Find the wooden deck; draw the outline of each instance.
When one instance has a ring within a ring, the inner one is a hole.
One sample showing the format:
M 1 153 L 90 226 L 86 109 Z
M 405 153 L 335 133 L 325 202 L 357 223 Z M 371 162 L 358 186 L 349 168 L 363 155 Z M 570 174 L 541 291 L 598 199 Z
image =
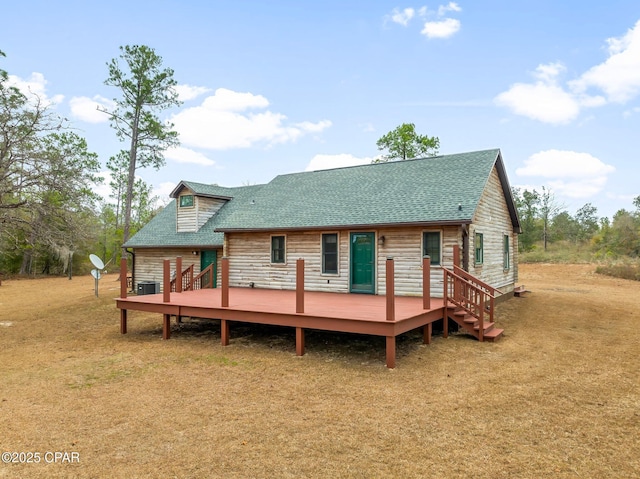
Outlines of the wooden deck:
M 121 312 L 121 333 L 127 333 L 127 310 L 155 312 L 163 315 L 163 338 L 170 339 L 170 317 L 192 317 L 221 320 L 222 344 L 229 344 L 229 323 L 234 321 L 296 327 L 296 351 L 298 355 L 304 355 L 304 329 L 311 329 L 386 336 L 386 361 L 389 368 L 395 367 L 395 339 L 398 335 L 420 327 L 424 327 L 424 341 L 428 344 L 431 339 L 432 323 L 445 317 L 442 298 L 431 298 L 429 309 L 424 309 L 422 297 L 394 297 L 394 320 L 387 319 L 387 300 L 386 296 L 312 292 L 304 292 L 304 312 L 296 312 L 299 305 L 294 291 L 241 288 L 228 288 L 229 299 L 228 306 L 222 307 L 222 288 L 170 293 L 168 303 L 164 294 L 143 295 L 116 299 L 116 303 Z
M 447 337 L 449 317 L 481 341 L 499 339 L 503 330 L 494 328 L 494 288 L 474 278 L 459 268 L 453 267 L 456 272 L 444 270 L 445 298 L 430 298 L 430 262 L 427 256 L 423 260 L 423 297 L 394 296 L 394 263 L 392 258 L 386 258 L 386 296 L 319 292 L 307 292 L 304 288 L 304 261 L 300 258 L 296 263 L 296 290 L 229 288 L 229 260 L 222 258 L 222 288 L 183 291 L 184 280 L 177 279 L 172 289 L 169 260 L 164 260 L 162 294 L 127 297 L 127 285 L 121 281 L 121 296 L 116 300 L 120 313 L 122 334 L 127 333 L 127 310 L 137 310 L 163 314 L 163 339 L 170 339 L 170 317 L 195 317 L 221 321 L 221 340 L 223 345 L 229 345 L 229 323 L 235 321 L 292 327 L 296 328 L 296 354 L 303 355 L 305 329 L 312 329 L 384 336 L 386 340 L 386 365 L 394 369 L 396 360 L 396 336 L 422 327 L 424 342 L 430 344 L 433 322 L 443 319 L 443 335 Z M 121 261 L 121 278 L 126 278 L 126 260 Z M 176 258 L 176 271 L 182 271 L 180 258 Z

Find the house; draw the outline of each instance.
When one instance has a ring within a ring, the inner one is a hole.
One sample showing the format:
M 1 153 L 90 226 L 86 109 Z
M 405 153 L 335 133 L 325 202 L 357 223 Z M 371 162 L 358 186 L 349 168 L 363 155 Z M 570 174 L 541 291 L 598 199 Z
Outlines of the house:
M 312 291 L 375 294 L 385 294 L 384 263 L 389 256 L 395 261 L 395 295 L 418 296 L 422 294 L 422 257 L 428 254 L 431 262 L 431 296 L 443 297 L 443 268 L 454 264 L 454 245 L 459 246 L 461 267 L 474 276 L 505 293 L 513 291 L 518 275 L 517 253 L 520 224 L 500 150 L 493 149 L 429 158 L 281 175 L 264 185 L 228 188 L 181 180 L 171 194 L 173 201 L 124 245 L 133 254 L 133 282 L 162 281 L 162 260 L 182 257 L 182 268 L 192 265 L 196 273 L 213 263 L 217 285 L 221 276 L 216 265 L 224 255 L 230 262 L 229 286 L 280 289 L 295 289 L 296 259 L 305 259 L 305 290 Z

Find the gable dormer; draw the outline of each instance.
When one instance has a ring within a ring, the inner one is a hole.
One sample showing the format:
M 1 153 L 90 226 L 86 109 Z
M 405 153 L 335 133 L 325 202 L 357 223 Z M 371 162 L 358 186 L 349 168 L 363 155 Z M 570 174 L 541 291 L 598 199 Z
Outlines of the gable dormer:
M 181 181 L 171 194 L 170 196 L 176 199 L 176 228 L 177 232 L 196 232 L 211 218 L 217 213 L 219 209 L 231 199 L 230 197 L 214 194 L 210 191 L 211 187 L 208 185 L 203 185 Z

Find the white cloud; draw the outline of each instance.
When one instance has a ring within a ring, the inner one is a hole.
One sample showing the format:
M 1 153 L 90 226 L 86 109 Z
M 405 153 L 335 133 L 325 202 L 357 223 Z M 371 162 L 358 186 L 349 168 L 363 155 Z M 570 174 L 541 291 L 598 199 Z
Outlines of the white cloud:
M 574 97 L 555 84 L 547 84 L 543 82 L 532 84 L 517 83 L 511 86 L 509 90 L 498 95 L 495 100 L 498 105 L 510 108 L 514 113 L 544 122 L 555 124 L 567 123 L 576 118 L 580 111 L 580 106 Z
M 453 35 L 459 31 L 462 25 L 458 19 L 447 18 L 441 21 L 436 21 L 426 22 L 421 32 L 424 35 L 429 38 L 447 38 Z
M 23 79 L 15 75 L 8 75 L 8 85 L 18 88 L 24 95 L 31 100 L 39 100 L 42 105 L 46 107 L 60 103 L 64 100 L 64 95 L 54 95 L 53 97 L 49 98 L 46 91 L 46 86 L 48 82 L 44 77 L 44 75 L 38 72 L 33 72 L 28 80 Z
M 460 6 L 456 3 L 454 2 L 450 2 L 446 5 L 440 5 L 438 9 L 438 15 L 441 16 L 445 15 L 446 13 L 451 11 L 455 12 L 459 12 L 462 10 Z
M 250 147 L 258 143 L 264 143 L 268 145 L 293 141 L 308 133 L 318 133 L 331 126 L 331 121 L 323 120 L 316 123 L 306 121 L 289 125 L 285 123 L 287 117 L 283 114 L 270 111 L 254 112 L 246 112 L 246 110 L 257 109 L 263 110 L 269 106 L 269 102 L 264 96 L 237 92 L 221 88 L 204 100 L 200 106 L 185 109 L 175 115 L 171 119 L 180 135 L 180 140 L 184 145 L 201 148 L 219 150 Z
M 306 171 L 313 171 L 361 165 L 371 164 L 374 159 L 369 157 L 359 158 L 349 154 L 337 154 L 333 155 L 321 154 L 316 154 L 311 160 L 305 170 Z
M 605 92 L 609 101 L 619 103 L 625 103 L 640 94 L 640 19 L 622 38 L 607 38 L 609 57 L 605 62 L 591 68 L 571 85 L 579 92 L 584 91 L 590 87 L 596 87 Z
M 164 154 L 165 157 L 178 163 L 198 164 L 204 166 L 214 166 L 216 162 L 208 158 L 204 155 L 187 148 L 182 147 L 168 148 Z
M 151 195 L 158 198 L 159 206 L 165 206 L 169 203 L 170 199 L 170 193 L 174 190 L 178 183 L 168 182 L 163 182 L 157 186 L 153 186 Z
M 566 67 L 560 62 L 547 64 L 539 65 L 532 74 L 538 81 L 534 83 L 517 83 L 513 85 L 506 91 L 498 95 L 495 99 L 496 104 L 507 107 L 517 114 L 551 124 L 566 124 L 578 117 L 583 107 L 593 107 L 600 106 L 605 103 L 605 98 L 585 95 L 566 90 L 558 82 L 559 76 L 566 71 Z
M 597 158 L 587 153 L 553 149 L 539 152 L 529 157 L 525 162 L 525 166 L 516 170 L 516 175 L 523 177 L 536 177 L 545 178 L 552 190 L 561 195 L 572 198 L 588 198 L 601 191 L 605 186 L 608 174 L 616 171 L 614 167 L 606 164 Z
M 84 97 L 73 97 L 69 102 L 72 115 L 81 120 L 91 123 L 98 123 L 107 122 L 109 119 L 109 115 L 103 112 L 98 110 L 98 108 L 112 110 L 116 105 L 110 100 L 98 95 L 97 95 L 92 98 Z
M 392 12 L 390 16 L 391 20 L 395 23 L 399 24 L 406 27 L 415 14 L 415 10 L 412 8 L 406 8 L 401 11 L 400 12 L 396 7 Z
M 211 89 L 206 87 L 201 87 L 184 84 L 175 85 L 174 89 L 177 93 L 180 101 L 188 101 L 196 98 L 202 95 L 211 91 Z
M 567 82 L 565 86 L 559 84 L 558 77 L 567 69 L 559 62 L 543 65 L 539 65 L 534 74 L 538 81 L 534 83 L 516 83 L 495 98 L 497 104 L 511 109 L 514 113 L 545 122 L 555 124 L 567 123 L 575 119 L 583 108 L 602 106 L 611 102 L 624 104 L 640 94 L 640 20 L 623 37 L 607 39 L 609 57 L 606 61 L 591 68 L 575 79 Z M 606 96 L 588 93 L 591 88 L 600 89 Z
M 110 202 L 111 200 L 110 196 L 111 192 L 109 184 L 112 179 L 111 172 L 107 170 L 98 173 L 98 177 L 99 176 L 103 178 L 102 184 L 93 184 L 93 192 L 97 194 L 103 198 L 106 202 Z

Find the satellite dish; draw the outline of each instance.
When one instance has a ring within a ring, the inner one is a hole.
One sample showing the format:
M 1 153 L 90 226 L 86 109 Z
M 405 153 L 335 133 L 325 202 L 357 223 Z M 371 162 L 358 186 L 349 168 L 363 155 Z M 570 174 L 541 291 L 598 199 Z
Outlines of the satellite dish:
M 91 262 L 96 269 L 100 270 L 104 269 L 104 264 L 102 260 L 96 255 L 95 254 L 91 254 L 90 253 L 89 258 Z
M 100 270 L 96 269 L 94 269 L 91 271 L 91 275 L 97 280 L 98 280 L 102 277 L 101 276 Z

